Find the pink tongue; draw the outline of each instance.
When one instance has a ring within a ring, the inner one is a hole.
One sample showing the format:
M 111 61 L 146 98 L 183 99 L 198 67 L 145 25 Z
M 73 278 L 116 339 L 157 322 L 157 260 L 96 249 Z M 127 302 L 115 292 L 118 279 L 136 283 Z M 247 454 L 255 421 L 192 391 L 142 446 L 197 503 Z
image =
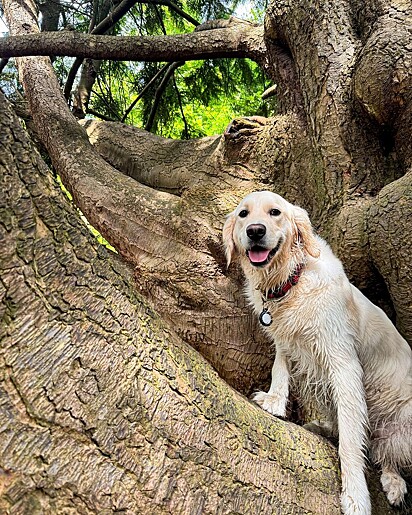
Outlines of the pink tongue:
M 251 262 L 255 263 L 259 263 L 264 262 L 267 258 L 270 252 L 270 250 L 262 249 L 258 250 L 254 250 L 250 249 L 248 253 L 249 258 Z

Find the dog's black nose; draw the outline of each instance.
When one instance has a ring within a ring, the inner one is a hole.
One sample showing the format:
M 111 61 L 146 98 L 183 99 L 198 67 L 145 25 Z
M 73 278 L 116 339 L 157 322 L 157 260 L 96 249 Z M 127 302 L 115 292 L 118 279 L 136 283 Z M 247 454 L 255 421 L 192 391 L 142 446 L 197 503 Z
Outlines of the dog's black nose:
M 247 227 L 246 232 L 246 233 L 250 240 L 254 241 L 258 241 L 261 240 L 266 233 L 266 227 L 262 224 L 252 224 Z

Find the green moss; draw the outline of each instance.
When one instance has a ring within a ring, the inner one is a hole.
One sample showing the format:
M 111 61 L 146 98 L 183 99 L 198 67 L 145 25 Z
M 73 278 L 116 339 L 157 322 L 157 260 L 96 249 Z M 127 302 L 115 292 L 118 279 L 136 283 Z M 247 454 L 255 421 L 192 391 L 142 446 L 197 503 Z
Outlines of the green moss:
M 98 243 L 104 246 L 108 249 L 113 252 L 118 253 L 117 251 L 89 222 L 80 209 L 76 207 L 76 209 L 81 219 L 84 223 L 90 232 L 96 239 Z M 73 198 L 71 194 L 65 187 L 61 180 L 60 176 L 56 174 L 56 181 L 58 185 L 63 192 L 69 200 L 73 205 Z

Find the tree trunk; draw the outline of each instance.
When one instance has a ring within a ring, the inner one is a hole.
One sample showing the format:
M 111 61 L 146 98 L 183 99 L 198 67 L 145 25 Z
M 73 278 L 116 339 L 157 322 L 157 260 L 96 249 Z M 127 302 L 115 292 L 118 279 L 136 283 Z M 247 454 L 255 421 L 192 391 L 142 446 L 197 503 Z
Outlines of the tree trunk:
M 50 31 L 57 31 L 59 27 L 59 20 L 62 10 L 62 6 L 59 0 L 46 0 L 44 1 L 36 2 L 38 8 L 42 15 L 41 28 L 41 32 Z
M 339 478 L 336 451 L 329 443 L 294 425 L 272 418 L 226 385 L 198 353 L 182 342 L 134 290 L 132 272 L 118 257 L 98 245 L 64 197 L 2 96 L 0 100 L 2 206 L 0 259 L 1 281 L 1 343 L 0 509 L 1 513 L 270 513 L 277 510 L 289 513 L 339 513 Z
M 112 41 L 90 38 L 87 47 L 76 34 L 62 42 L 76 55 L 101 58 L 110 51 L 115 58 L 125 57 L 173 60 L 215 56 L 250 56 L 262 65 L 278 86 L 280 115 L 268 120 L 249 118 L 234 120 L 224 136 L 186 142 L 167 140 L 117 123 L 85 122 L 91 144 L 66 107 L 47 58 L 20 58 L 19 69 L 35 123 L 56 169 L 83 212 L 133 267 L 134 282 L 153 308 L 134 296 L 130 271 L 115 258 L 101 255 L 78 227 L 72 212 L 50 190 L 40 195 L 41 184 L 48 183 L 42 165 L 38 165 L 43 182 L 28 177 L 24 192 L 19 181 L 6 189 L 14 195 L 6 209 L 5 227 L 14 246 L 5 246 L 3 319 L 9 321 L 4 365 L 5 405 L 10 451 L 5 448 L 4 502 L 62 508 L 60 503 L 85 511 L 175 512 L 338 513 L 338 477 L 333 447 L 297 427 L 266 416 L 223 383 L 184 341 L 199 350 L 229 384 L 246 394 L 268 380 L 271 352 L 243 300 L 240 272 L 235 266 L 227 271 L 219 237 L 224 217 L 248 191 L 270 188 L 308 209 L 314 224 L 343 260 L 350 277 L 373 301 L 382 303 L 409 341 L 412 335 L 410 223 L 412 216 L 411 158 L 412 98 L 409 34 L 411 23 L 409 2 L 369 2 L 366 8 L 358 0 L 320 1 L 315 10 L 309 1 L 271 2 L 263 29 L 227 20 L 182 37 Z M 59 35 L 37 38 L 32 18 L 23 12 L 32 5 L 3 0 L 12 34 L 29 34 L 0 44 L 18 55 L 28 55 L 27 42 L 38 38 L 36 53 L 42 53 Z M 373 495 L 377 514 L 388 512 L 381 493 Z M 27 171 L 27 156 L 15 163 Z

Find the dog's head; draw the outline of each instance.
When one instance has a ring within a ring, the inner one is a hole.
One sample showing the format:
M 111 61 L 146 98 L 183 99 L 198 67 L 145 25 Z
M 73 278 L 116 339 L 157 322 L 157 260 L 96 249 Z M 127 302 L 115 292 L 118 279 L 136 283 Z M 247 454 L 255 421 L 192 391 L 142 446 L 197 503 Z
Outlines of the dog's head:
M 288 202 L 277 194 L 267 191 L 260 191 L 249 194 L 244 198 L 233 212 L 229 214 L 223 228 L 223 240 L 228 266 L 235 256 L 239 257 L 243 267 L 251 267 L 255 269 L 267 269 L 278 262 L 287 259 L 297 249 L 314 257 L 319 257 L 319 249 L 307 212 L 303 209 Z

